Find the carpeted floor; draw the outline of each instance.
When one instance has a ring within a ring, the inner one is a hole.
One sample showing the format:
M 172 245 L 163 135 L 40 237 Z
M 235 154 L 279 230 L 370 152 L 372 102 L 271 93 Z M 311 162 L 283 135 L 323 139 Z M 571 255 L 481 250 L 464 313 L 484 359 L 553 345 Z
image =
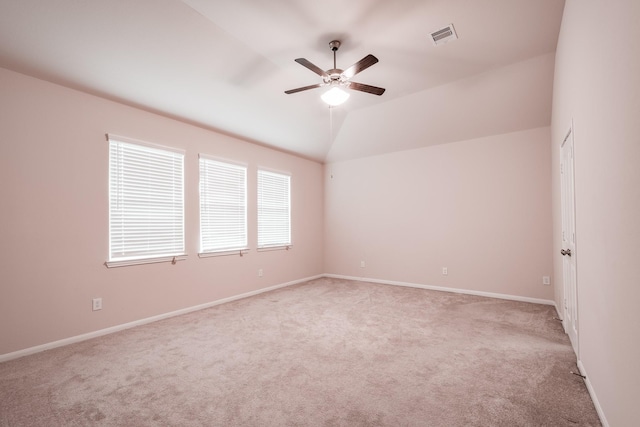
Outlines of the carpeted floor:
M 599 426 L 598 417 L 582 379 L 569 373 L 576 370 L 576 360 L 553 307 L 449 293 L 324 278 L 0 364 L 0 426 L 458 426 Z

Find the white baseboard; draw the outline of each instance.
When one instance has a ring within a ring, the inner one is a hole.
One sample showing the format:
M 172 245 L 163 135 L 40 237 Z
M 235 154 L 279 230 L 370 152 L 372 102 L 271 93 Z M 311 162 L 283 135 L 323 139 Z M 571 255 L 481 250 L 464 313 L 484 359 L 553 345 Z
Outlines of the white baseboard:
M 594 404 L 594 405 L 603 427 L 609 427 L 609 424 L 606 418 L 592 385 L 589 379 L 589 377 L 581 360 L 578 360 L 577 363 L 578 368 L 581 374 L 585 376 L 584 380 L 591 398 Z
M 177 316 L 204 309 L 267 292 L 312 280 L 324 277 L 323 274 L 296 280 L 281 284 L 268 287 L 222 299 L 154 316 L 99 330 L 32 347 L 0 355 L 0 363 L 10 360 L 75 343 L 117 332 L 134 327 Z
M 553 306 L 554 304 L 555 309 L 559 319 L 564 322 L 564 314 L 562 313 L 558 307 L 556 302 L 554 300 Z
M 509 300 L 534 303 L 555 306 L 555 301 L 551 300 L 542 299 L 512 295 L 470 290 L 453 288 L 427 285 L 405 282 L 358 277 L 330 274 L 324 274 L 325 277 L 341 279 L 367 282 L 415 288 L 472 295 Z

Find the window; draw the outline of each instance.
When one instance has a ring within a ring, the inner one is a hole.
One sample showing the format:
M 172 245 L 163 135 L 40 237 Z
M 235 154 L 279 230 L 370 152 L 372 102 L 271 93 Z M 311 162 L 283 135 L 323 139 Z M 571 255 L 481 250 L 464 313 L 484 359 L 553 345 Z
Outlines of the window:
M 183 256 L 185 251 L 184 234 L 184 196 L 183 175 L 184 153 L 181 151 L 109 135 L 109 257 L 108 266 L 126 265 L 175 259 L 176 256 Z
M 200 172 L 200 254 L 243 250 L 247 249 L 246 167 L 214 160 L 200 154 L 199 166 Z
M 258 248 L 282 247 L 291 245 L 290 214 L 290 176 L 258 169 Z

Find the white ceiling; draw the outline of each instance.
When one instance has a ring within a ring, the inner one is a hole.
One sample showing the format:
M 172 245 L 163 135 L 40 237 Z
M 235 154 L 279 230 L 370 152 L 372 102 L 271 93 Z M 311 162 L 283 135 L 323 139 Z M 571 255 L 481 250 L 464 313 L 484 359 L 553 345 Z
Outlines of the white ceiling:
M 269 0 L 0 0 L 0 66 L 112 99 L 323 162 L 341 160 L 549 125 L 554 58 L 564 0 Z M 371 53 L 381 61 L 352 79 L 387 89 L 381 97 L 354 91 L 346 104 L 331 110 L 320 101 L 321 88 L 286 96 L 285 90 L 321 82 L 321 78 L 293 61 L 302 56 L 323 69 L 333 68 L 333 56 L 327 44 L 334 39 L 343 41 L 337 56 L 337 67 L 344 69 Z M 460 39 L 436 48 L 430 41 L 429 33 L 453 22 Z

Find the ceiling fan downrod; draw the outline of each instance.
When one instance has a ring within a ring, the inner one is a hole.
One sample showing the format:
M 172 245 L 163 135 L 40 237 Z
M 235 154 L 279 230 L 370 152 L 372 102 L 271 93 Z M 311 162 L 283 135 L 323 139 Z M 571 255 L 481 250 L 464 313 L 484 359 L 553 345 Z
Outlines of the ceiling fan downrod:
M 341 43 L 337 40 L 334 40 L 329 43 L 329 45 L 330 47 L 333 52 L 334 64 L 334 69 L 337 69 L 336 62 L 336 53 L 339 48 Z

